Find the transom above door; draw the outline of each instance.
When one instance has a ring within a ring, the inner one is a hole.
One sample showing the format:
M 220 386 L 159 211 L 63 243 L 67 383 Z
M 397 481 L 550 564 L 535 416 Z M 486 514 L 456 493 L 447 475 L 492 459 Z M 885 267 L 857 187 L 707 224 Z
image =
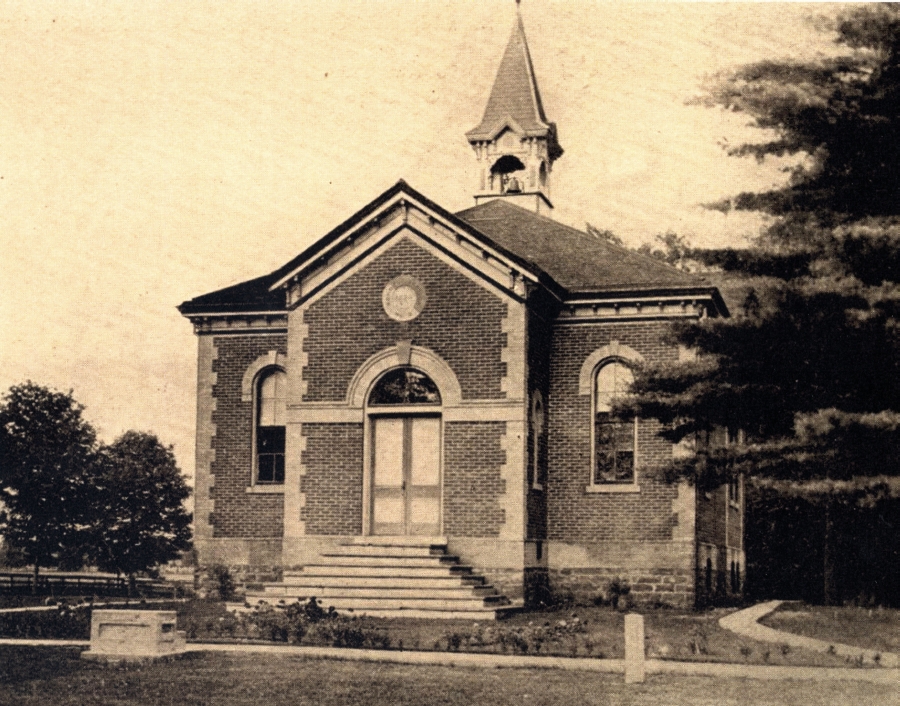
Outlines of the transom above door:
M 377 535 L 404 535 L 435 536 L 440 533 L 441 515 L 441 438 L 440 395 L 434 383 L 421 372 L 410 368 L 400 368 L 387 373 L 375 385 L 370 395 L 371 471 L 371 533 Z

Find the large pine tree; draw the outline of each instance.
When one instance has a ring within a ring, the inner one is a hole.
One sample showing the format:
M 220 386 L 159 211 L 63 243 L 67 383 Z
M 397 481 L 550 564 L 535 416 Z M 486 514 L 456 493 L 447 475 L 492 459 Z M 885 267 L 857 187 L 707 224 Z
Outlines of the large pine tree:
M 761 211 L 773 219 L 751 248 L 690 253 L 736 277 L 752 278 L 755 285 L 732 318 L 685 326 L 677 332 L 681 343 L 699 352 L 695 362 L 647 369 L 637 378 L 631 410 L 668 423 L 672 440 L 693 440 L 720 426 L 746 430 L 748 443 L 742 447 L 698 448 L 698 453 L 672 464 L 667 473 L 714 485 L 741 471 L 784 497 L 794 495 L 819 504 L 824 518 L 824 599 L 836 601 L 831 515 L 840 508 L 870 505 L 900 495 L 900 168 L 900 8 L 888 4 L 853 8 L 840 16 L 834 26 L 837 55 L 806 61 L 763 61 L 718 77 L 708 90 L 707 104 L 746 114 L 761 138 L 730 149 L 733 155 L 765 160 L 793 155 L 798 158 L 785 185 L 760 193 L 742 193 L 714 207 Z

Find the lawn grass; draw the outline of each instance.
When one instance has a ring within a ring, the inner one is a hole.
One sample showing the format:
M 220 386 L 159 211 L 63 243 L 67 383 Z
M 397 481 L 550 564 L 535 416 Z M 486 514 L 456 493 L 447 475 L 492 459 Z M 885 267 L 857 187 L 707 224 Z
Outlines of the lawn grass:
M 577 606 L 558 610 L 520 613 L 496 622 L 414 620 L 410 619 L 371 620 L 371 624 L 386 634 L 393 649 L 457 651 L 505 654 L 533 654 L 572 657 L 624 658 L 624 614 L 604 606 Z M 717 620 L 730 611 L 720 609 L 701 612 L 690 612 L 661 609 L 644 611 L 648 657 L 684 661 L 717 662 L 757 665 L 845 667 L 848 661 L 839 656 L 788 648 L 746 639 L 720 627 Z M 504 633 L 518 634 L 521 639 L 501 641 L 497 638 Z M 537 644 L 535 636 L 547 638 Z
M 866 608 L 849 606 L 837 607 L 814 606 L 787 602 L 761 622 L 770 627 L 826 641 L 846 644 L 873 650 L 900 653 L 900 610 L 883 608 Z
M 827 706 L 854 702 L 871 706 L 896 706 L 896 688 L 892 685 L 855 682 L 766 681 L 653 675 L 644 684 L 625 686 L 622 676 L 545 670 L 495 669 L 491 670 L 310 660 L 291 656 L 201 654 L 189 655 L 177 660 L 140 666 L 117 667 L 79 660 L 77 650 L 58 648 L 0 648 L 0 706 L 118 706 L 193 705 L 239 706 L 264 703 L 268 706 L 345 706 L 352 703 L 373 706 L 470 706 L 484 703 L 493 706 L 605 704 L 655 706 L 678 704 L 781 706 Z
M 590 605 L 543 611 L 518 613 L 499 621 L 464 621 L 362 618 L 347 620 L 333 626 L 327 621 L 316 626 L 308 625 L 299 642 L 305 645 L 345 646 L 350 645 L 391 649 L 604 658 L 622 658 L 624 654 L 624 614 L 607 607 Z M 648 658 L 761 665 L 839 667 L 848 665 L 846 658 L 749 640 L 721 628 L 717 620 L 729 611 L 721 609 L 693 612 L 660 609 L 644 611 Z M 259 641 L 274 637 L 246 616 L 232 614 L 219 601 L 197 600 L 185 603 L 155 604 L 147 608 L 178 611 L 178 629 L 186 631 L 190 642 L 225 641 Z M 59 637 L 87 639 L 89 635 L 89 620 L 86 613 L 76 621 L 68 614 L 0 615 L 0 634 L 13 637 Z M 276 639 L 297 641 L 295 635 L 287 632 Z M 51 635 L 56 628 L 65 628 L 65 634 Z M 357 643 L 348 640 L 354 633 L 359 638 Z M 132 602 L 130 607 L 144 607 Z

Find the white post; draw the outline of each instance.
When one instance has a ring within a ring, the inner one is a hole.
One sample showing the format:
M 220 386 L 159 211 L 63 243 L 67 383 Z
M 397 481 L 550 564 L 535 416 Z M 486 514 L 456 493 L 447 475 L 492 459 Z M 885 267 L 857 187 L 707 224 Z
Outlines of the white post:
M 634 613 L 630 613 L 625 616 L 625 683 L 643 683 L 645 676 L 645 654 L 644 619 L 642 615 Z

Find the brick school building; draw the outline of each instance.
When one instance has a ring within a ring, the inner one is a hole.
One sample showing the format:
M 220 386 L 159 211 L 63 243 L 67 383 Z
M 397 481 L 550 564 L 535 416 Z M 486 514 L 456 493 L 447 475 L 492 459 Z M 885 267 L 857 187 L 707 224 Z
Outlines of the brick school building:
M 729 315 L 717 289 L 687 273 L 552 220 L 551 169 L 562 154 L 555 125 L 545 116 L 521 20 L 516 20 L 481 122 L 467 134 L 480 170 L 473 207 L 453 214 L 401 181 L 273 273 L 184 302 L 179 309 L 192 323 L 198 339 L 195 540 L 201 565 L 226 564 L 249 580 L 269 577 L 272 594 L 301 597 L 317 592 L 340 607 L 372 608 L 380 586 L 383 610 L 427 610 L 428 595 L 453 602 L 445 577 L 463 573 L 510 600 L 538 601 L 550 590 L 594 599 L 617 577 L 629 583 L 633 600 L 686 607 L 740 591 L 743 572 L 743 498 L 740 483 L 706 493 L 687 483 L 669 483 L 652 471 L 681 451 L 659 436 L 660 424 L 652 419 L 617 419 L 609 412 L 616 396 L 627 393 L 635 365 L 678 360 L 684 353 L 666 339 L 673 322 Z

